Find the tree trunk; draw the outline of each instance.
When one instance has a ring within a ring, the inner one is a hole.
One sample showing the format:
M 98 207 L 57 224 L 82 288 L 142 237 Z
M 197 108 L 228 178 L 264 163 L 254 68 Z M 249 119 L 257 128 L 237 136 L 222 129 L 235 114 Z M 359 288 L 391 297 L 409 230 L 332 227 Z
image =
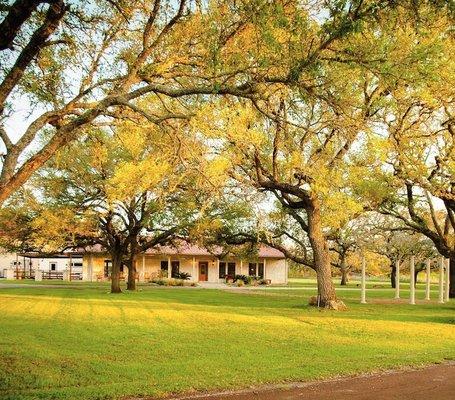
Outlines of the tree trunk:
M 316 271 L 318 291 L 318 302 L 319 306 L 332 309 L 342 309 L 346 308 L 343 302 L 337 299 L 335 288 L 331 276 L 331 264 L 328 244 L 322 230 L 321 217 L 319 203 L 317 199 L 313 197 L 310 206 L 306 208 L 308 219 L 308 234 L 310 243 L 313 251 L 314 263 L 314 267 Z
M 393 262 L 390 267 L 391 267 L 391 272 L 390 276 L 391 280 L 391 287 L 394 288 L 396 287 L 396 264 Z
M 128 273 L 127 290 L 134 291 L 136 290 L 137 269 L 136 261 L 136 255 L 133 251 L 132 253 L 129 260 L 128 267 Z
M 122 292 L 120 286 L 120 270 L 122 262 L 122 252 L 118 250 L 114 250 L 116 251 L 111 252 L 112 261 L 111 284 L 111 293 L 120 293 Z
M 451 298 L 455 298 L 455 257 L 451 257 L 450 260 L 450 282 L 449 297 Z
M 340 285 L 345 286 L 347 285 L 349 279 L 348 278 L 348 274 L 349 276 L 348 270 L 346 268 L 342 268 L 341 271 L 341 280 Z

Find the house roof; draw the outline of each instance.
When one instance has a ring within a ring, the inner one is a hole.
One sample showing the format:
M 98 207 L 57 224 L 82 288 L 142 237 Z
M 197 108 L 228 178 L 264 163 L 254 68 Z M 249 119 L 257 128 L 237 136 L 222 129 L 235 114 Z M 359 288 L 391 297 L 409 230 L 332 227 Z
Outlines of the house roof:
M 223 254 L 223 250 L 221 246 L 215 246 L 213 249 L 209 250 L 205 248 L 182 241 L 181 242 L 171 246 L 158 246 L 152 249 L 148 249 L 144 254 L 155 255 L 174 255 L 197 256 L 215 256 Z M 260 245 L 258 249 L 258 258 L 285 258 L 285 255 L 280 251 L 274 248 L 264 245 Z M 103 253 L 107 251 L 102 246 L 97 244 L 97 245 L 87 247 L 85 251 L 89 253 Z
M 41 258 L 45 259 L 50 258 L 69 258 L 70 256 L 74 258 L 82 258 L 82 252 L 78 251 L 70 251 L 68 252 L 66 251 L 62 253 L 46 253 L 32 252 L 18 253 L 18 256 L 22 257 L 31 258 Z

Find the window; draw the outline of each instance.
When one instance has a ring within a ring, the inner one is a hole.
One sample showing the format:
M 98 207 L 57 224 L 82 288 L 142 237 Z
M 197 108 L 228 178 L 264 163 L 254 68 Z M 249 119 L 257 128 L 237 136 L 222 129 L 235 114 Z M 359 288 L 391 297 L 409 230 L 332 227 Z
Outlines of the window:
M 263 279 L 264 277 L 264 264 L 262 263 L 258 263 L 258 276 Z
M 52 271 L 56 271 L 56 263 L 51 262 L 50 265 L 50 270 Z
M 219 265 L 219 277 L 220 279 L 224 279 L 226 276 L 226 263 L 224 262 L 220 262 Z
M 110 260 L 104 260 L 104 277 L 109 278 L 111 277 L 112 271 L 112 261 Z M 124 264 L 121 264 L 119 268 L 119 271 L 121 275 L 124 271 Z
M 72 267 L 81 268 L 82 268 L 83 265 L 82 262 L 72 262 L 71 265 Z
M 179 272 L 180 261 L 171 261 L 171 277 L 176 278 L 178 278 Z M 161 266 L 161 271 L 165 274 L 163 275 L 167 275 L 168 271 L 168 261 L 164 260 L 162 260 L 160 264 Z
M 171 277 L 174 278 L 178 278 L 179 272 L 179 268 L 180 262 L 178 261 L 172 261 L 171 264 Z
M 229 262 L 228 265 L 228 270 L 227 272 L 230 277 L 234 278 L 235 276 L 236 265 L 235 262 Z
M 249 276 L 256 276 L 256 268 L 257 264 L 255 263 L 249 263 Z
M 110 260 L 105 260 L 104 263 L 104 277 L 109 278 L 111 276 L 112 268 L 112 261 Z

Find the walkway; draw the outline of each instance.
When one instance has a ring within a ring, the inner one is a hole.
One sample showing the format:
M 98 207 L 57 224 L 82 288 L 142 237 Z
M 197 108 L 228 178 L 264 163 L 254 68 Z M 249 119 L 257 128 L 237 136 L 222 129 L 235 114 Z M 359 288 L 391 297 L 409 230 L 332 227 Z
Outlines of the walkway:
M 382 374 L 366 375 L 353 378 L 323 381 L 324 382 L 303 383 L 265 387 L 237 392 L 227 392 L 216 394 L 206 394 L 168 398 L 168 400 L 266 400 L 403 400 L 455 400 L 455 362 L 438 365 L 416 370 L 395 371 Z

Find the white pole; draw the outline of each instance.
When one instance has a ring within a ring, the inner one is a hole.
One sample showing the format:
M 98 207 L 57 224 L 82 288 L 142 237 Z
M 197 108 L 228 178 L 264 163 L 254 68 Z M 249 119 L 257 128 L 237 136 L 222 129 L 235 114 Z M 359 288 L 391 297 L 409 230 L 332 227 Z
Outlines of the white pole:
M 171 258 L 172 257 L 168 256 L 168 271 L 166 272 L 168 272 L 167 276 L 168 274 L 168 279 L 171 279 L 172 275 L 171 276 L 172 272 Z
M 439 266 L 439 303 L 444 303 L 444 258 L 442 257 L 440 257 Z
M 430 300 L 430 295 L 431 285 L 430 287 L 431 279 L 431 275 L 430 277 L 431 271 L 431 261 L 428 259 L 427 258 L 426 265 L 426 285 L 425 296 L 425 300 Z
M 411 256 L 410 263 L 410 303 L 411 305 L 415 305 L 415 257 L 413 256 Z
M 361 285 L 361 304 L 366 304 L 366 263 L 365 256 L 362 256 L 362 266 Z
M 89 281 L 92 282 L 93 280 L 93 255 L 94 254 L 90 253 L 89 260 L 88 271 L 89 269 Z
M 446 265 L 445 288 L 445 299 L 444 297 L 445 302 L 447 302 L 449 301 L 450 293 L 450 259 L 446 259 Z
M 396 260 L 395 265 L 396 265 L 395 284 L 395 299 L 400 299 L 400 261 L 398 260 Z

